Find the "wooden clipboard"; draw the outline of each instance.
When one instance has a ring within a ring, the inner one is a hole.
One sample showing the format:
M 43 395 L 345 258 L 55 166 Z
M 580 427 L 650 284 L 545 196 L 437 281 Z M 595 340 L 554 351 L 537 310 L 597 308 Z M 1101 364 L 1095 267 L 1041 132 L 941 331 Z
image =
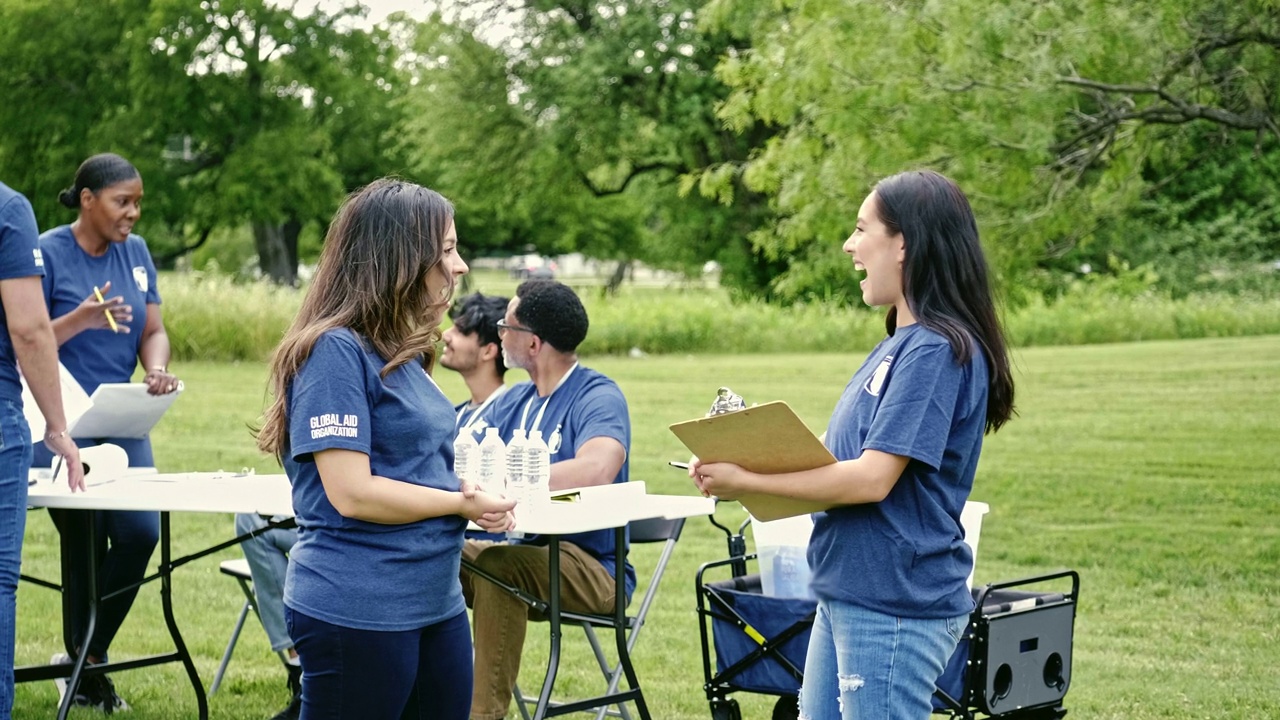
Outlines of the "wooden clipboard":
M 706 462 L 731 462 L 753 472 L 775 474 L 807 470 L 835 463 L 836 459 L 785 402 L 777 401 L 732 412 L 674 424 L 669 428 L 695 456 Z M 829 509 L 831 504 L 794 499 L 773 495 L 750 494 L 741 498 L 740 502 L 757 520 L 768 521 Z

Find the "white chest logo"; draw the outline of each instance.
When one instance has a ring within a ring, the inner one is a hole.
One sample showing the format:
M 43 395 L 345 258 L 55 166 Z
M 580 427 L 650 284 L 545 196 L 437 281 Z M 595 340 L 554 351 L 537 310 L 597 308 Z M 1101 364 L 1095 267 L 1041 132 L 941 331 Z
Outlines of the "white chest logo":
M 890 355 L 885 357 L 873 373 L 867 382 L 864 387 L 867 393 L 878 398 L 888 375 L 894 357 Z
M 136 266 L 132 268 L 133 277 L 138 290 L 144 294 L 148 292 L 149 286 L 148 276 L 145 267 L 141 266 Z
M 550 456 L 558 453 L 562 443 L 562 438 L 560 430 L 561 426 L 557 425 L 556 429 L 551 433 L 547 443 Z

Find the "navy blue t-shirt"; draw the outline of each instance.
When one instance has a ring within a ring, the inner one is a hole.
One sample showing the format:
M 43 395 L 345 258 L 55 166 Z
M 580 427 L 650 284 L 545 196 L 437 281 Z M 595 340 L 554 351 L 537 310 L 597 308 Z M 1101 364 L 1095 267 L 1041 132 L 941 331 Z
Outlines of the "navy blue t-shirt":
M 538 397 L 536 385 L 528 381 L 515 385 L 494 403 L 485 415 L 488 425 L 498 427 L 504 442 L 510 442 L 516 428 L 541 431 L 550 451 L 551 464 L 574 458 L 584 443 L 594 438 L 607 437 L 617 440 L 628 454 L 612 483 L 628 482 L 629 476 L 630 424 L 628 407 L 624 396 L 614 381 L 599 372 L 577 365 L 547 399 Z M 573 543 L 595 557 L 610 574 L 615 574 L 616 556 L 613 529 L 561 536 L 562 540 Z M 635 570 L 628 561 L 625 570 L 625 588 L 629 598 L 635 586 Z M 530 534 L 517 542 L 546 545 L 546 539 Z
M 81 331 L 59 347 L 60 361 L 90 396 L 100 383 L 129 383 L 136 368 L 146 320 L 147 305 L 162 303 L 157 287 L 157 273 L 145 241 L 139 236 L 131 234 L 125 241 L 108 243 L 106 254 L 99 257 L 90 256 L 77 244 L 69 224 L 49 230 L 40 236 L 40 243 L 46 266 L 44 291 L 51 318 L 56 319 L 73 311 L 92 293 L 95 286 L 101 288 L 109 281 L 112 285 L 105 293 L 106 297 L 123 296 L 125 304 L 132 306 L 132 320 L 126 324 L 131 331 L 117 333 L 106 328 Z
M 838 461 L 855 459 L 869 448 L 910 458 L 904 472 L 886 498 L 880 502 L 847 506 L 813 514 L 815 523 L 808 552 L 816 597 L 844 601 L 883 613 L 912 618 L 949 618 L 970 612 L 974 604 L 966 583 L 973 561 L 960 524 L 961 511 L 971 491 L 985 429 L 989 379 L 985 357 L 975 343 L 968 364 L 960 365 L 945 338 L 920 324 L 899 328 L 895 334 L 880 343 L 853 377 L 838 402 L 827 430 L 826 444 Z
M 410 363 L 396 368 L 384 380 L 379 375 L 386 361 L 352 331 L 343 328 L 323 334 L 289 386 L 287 411 L 289 438 L 284 465 L 290 479 L 299 537 L 291 552 L 284 590 L 286 606 L 327 623 L 361 630 L 402 631 L 433 625 L 465 610 L 459 576 L 465 519 L 452 514 L 394 526 L 342 517 L 328 499 L 312 455 L 331 448 L 368 454 L 373 475 L 447 491 L 458 491 L 461 485 L 452 471 L 454 408 L 420 364 Z
M 31 205 L 26 197 L 0 182 L 0 280 L 4 280 L 45 275 L 42 256 L 38 244 L 38 234 L 36 222 Z M 22 402 L 21 383 L 16 363 L 16 356 L 8 328 L 7 319 L 4 309 L 0 304 L 0 401 L 10 400 L 20 407 Z
M 51 318 L 55 319 L 74 311 L 96 287 L 102 288 L 109 280 L 111 287 L 104 293 L 105 297 L 123 296 L 124 302 L 132 307 L 132 320 L 126 323 L 131 332 L 117 333 L 105 328 L 86 330 L 76 334 L 59 347 L 59 359 L 87 394 L 91 395 L 101 383 L 130 383 L 137 365 L 146 319 L 147 304 L 161 304 L 157 286 L 157 273 L 145 241 L 139 236 L 130 234 L 124 242 L 109 242 L 106 253 L 98 257 L 89 255 L 76 242 L 69 224 L 46 231 L 40 237 L 40 246 L 45 262 L 44 291 Z M 149 437 L 139 438 L 98 438 L 77 440 L 77 446 L 86 447 L 107 441 L 125 449 L 130 467 L 153 467 L 154 463 Z M 41 442 L 34 445 L 33 466 L 50 466 L 54 457 Z

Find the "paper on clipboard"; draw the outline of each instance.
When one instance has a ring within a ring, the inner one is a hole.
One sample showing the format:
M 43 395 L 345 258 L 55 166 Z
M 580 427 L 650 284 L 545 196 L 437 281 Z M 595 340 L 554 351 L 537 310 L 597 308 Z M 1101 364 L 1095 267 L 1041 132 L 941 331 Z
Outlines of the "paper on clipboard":
M 692 453 L 705 462 L 731 462 L 753 472 L 772 474 L 801 471 L 835 463 L 836 459 L 785 402 L 777 401 L 736 411 L 674 424 L 669 427 Z M 772 495 L 748 494 L 739 500 L 756 519 L 768 521 L 829 509 L 832 504 L 793 499 Z
M 92 407 L 71 425 L 70 434 L 72 438 L 141 438 L 147 435 L 183 390 L 183 386 L 180 382 L 176 391 L 159 395 L 150 395 L 146 383 L 105 383 L 98 386 L 91 397 Z
M 63 365 L 59 362 L 59 371 L 64 418 L 70 426 L 91 408 L 92 403 L 88 395 Z M 29 426 L 32 443 L 42 442 L 46 432 L 46 422 L 27 384 L 26 378 L 22 375 L 22 397 L 24 416 Z

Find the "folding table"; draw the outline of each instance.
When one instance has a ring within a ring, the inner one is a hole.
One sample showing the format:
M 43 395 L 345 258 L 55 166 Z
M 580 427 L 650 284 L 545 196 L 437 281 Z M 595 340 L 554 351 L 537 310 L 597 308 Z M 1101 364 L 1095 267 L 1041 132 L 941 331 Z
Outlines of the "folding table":
M 69 711 L 75 688 L 85 675 L 130 669 L 178 661 L 184 666 L 196 695 L 200 719 L 209 717 L 206 693 L 174 619 L 170 579 L 175 568 L 243 541 L 253 534 L 244 535 L 176 559 L 171 554 L 170 512 L 257 513 L 265 515 L 293 515 L 290 487 L 286 475 L 262 475 L 215 472 L 160 474 L 148 469 L 131 468 L 120 475 L 100 477 L 88 474 L 86 492 L 72 494 L 64 481 L 56 484 L 36 472 L 32 476 L 36 482 L 29 487 L 28 502 L 29 506 L 75 510 L 109 510 L 158 511 L 160 515 L 160 559 L 158 572 L 142 579 L 135 587 L 158 579 L 165 622 L 174 644 L 174 652 L 123 661 L 87 666 L 83 654 L 71 664 L 15 667 L 15 681 L 24 682 L 68 677 L 68 690 L 59 708 L 57 719 L 63 720 Z M 76 593 L 87 594 L 90 612 L 82 645 L 87 647 L 94 632 L 99 606 L 104 597 L 99 596 L 96 562 L 77 562 L 94 556 L 95 513 L 76 513 L 71 525 L 61 533 L 62 586 L 23 575 L 23 579 L 63 591 L 64 641 L 69 655 L 76 656 L 70 609 L 76 606 Z
M 580 489 L 571 502 L 554 502 L 523 514 L 517 508 L 517 531 L 547 536 L 549 551 L 549 597 L 545 601 L 522 592 L 516 593 L 528 604 L 546 613 L 550 630 L 550 647 L 547 670 L 533 716 L 536 720 L 633 700 L 643 720 L 651 719 L 627 647 L 625 613 L 627 600 L 625 590 L 626 526 L 633 521 L 659 518 L 676 519 L 713 514 L 714 500 L 704 497 L 646 494 L 644 482 L 632 481 L 627 483 Z M 617 551 L 616 555 L 614 625 L 618 657 L 629 688 L 593 698 L 551 707 L 550 698 L 558 670 L 561 638 L 559 547 L 560 536 L 605 529 L 614 529 Z M 470 571 L 511 591 L 517 591 L 468 563 Z

